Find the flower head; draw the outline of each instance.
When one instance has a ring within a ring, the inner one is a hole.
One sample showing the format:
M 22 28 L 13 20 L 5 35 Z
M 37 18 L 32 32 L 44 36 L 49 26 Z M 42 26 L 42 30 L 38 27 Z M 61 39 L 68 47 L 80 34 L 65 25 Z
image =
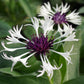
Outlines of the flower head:
M 53 45 L 53 40 L 50 39 L 49 41 L 47 36 L 46 38 L 42 33 L 41 37 L 40 35 L 38 39 L 38 37 L 33 37 L 31 41 L 30 39 L 28 43 L 27 41 L 27 46 L 26 44 L 27 49 L 31 49 L 32 51 L 37 53 L 38 54 L 46 54 L 44 53 L 49 52 L 49 49 L 53 46 L 52 43 Z
M 43 3 L 45 4 L 41 6 L 39 16 L 43 16 L 44 18 L 49 17 L 52 19 L 54 24 L 68 24 L 68 22 L 70 22 L 74 24 L 79 25 L 81 24 L 81 19 L 79 15 L 77 14 L 80 14 L 74 11 L 76 10 L 72 11 L 74 12 L 68 13 L 70 7 L 71 6 L 66 3 L 67 4 L 63 5 L 63 2 L 59 7 L 57 3 L 56 6 L 56 7 L 51 8 L 51 6 L 49 2 L 47 3 Z
M 7 36 L 7 42 L 8 40 L 7 44 L 19 43 L 20 44 L 24 45 L 24 47 L 14 48 L 10 48 L 6 47 L 5 43 L 3 42 L 1 43 L 4 49 L 4 50 L 1 51 L 7 51 L 12 52 L 17 50 L 24 49 L 28 50 L 28 51 L 20 55 L 15 57 L 11 56 L 10 57 L 8 56 L 4 53 L 3 53 L 2 57 L 7 60 L 11 60 L 13 63 L 11 68 L 11 72 L 12 71 L 14 67 L 17 62 L 21 62 L 25 67 L 30 67 L 30 65 L 28 65 L 28 59 L 34 55 L 35 55 L 36 58 L 36 54 L 40 57 L 42 64 L 42 66 L 43 70 L 39 72 L 41 72 L 40 76 L 39 74 L 38 77 L 43 75 L 45 71 L 46 73 L 47 71 L 47 74 L 50 78 L 51 79 L 53 75 L 53 70 L 57 70 L 61 68 L 61 65 L 58 69 L 55 65 L 53 66 L 51 65 L 48 59 L 47 53 L 52 52 L 56 53 L 64 57 L 67 62 L 68 60 L 68 63 L 71 63 L 71 59 L 70 56 L 69 56 L 72 50 L 72 47 L 71 50 L 68 52 L 59 52 L 55 50 L 54 50 L 53 46 L 60 43 L 67 41 L 78 41 L 78 39 L 75 39 L 75 33 L 72 27 L 73 26 L 69 26 L 65 25 L 66 28 L 69 27 L 70 27 L 71 31 L 70 33 L 67 29 L 65 29 L 64 29 L 65 34 L 60 33 L 64 30 L 61 30 L 60 31 L 60 27 L 59 27 L 57 32 L 59 33 L 59 37 L 56 38 L 52 36 L 50 39 L 48 36 L 49 32 L 53 30 L 53 24 L 51 19 L 49 18 L 45 18 L 45 20 L 38 20 L 36 17 L 32 18 L 32 24 L 27 24 L 24 26 L 32 26 L 36 31 L 36 35 L 33 36 L 32 39 L 28 39 L 24 37 L 21 33 L 21 28 L 22 30 L 23 24 L 19 29 L 17 25 L 16 28 L 14 26 L 12 31 L 12 28 L 10 31 L 9 29 L 10 36 Z M 39 35 L 38 28 L 42 28 L 44 32 L 40 34 Z M 24 39 L 22 40 L 18 40 L 21 39 L 19 38 Z M 23 40 L 25 40 L 24 42 Z M 25 58 L 24 56 L 25 54 Z M 40 23 L 42 24 L 39 24 Z

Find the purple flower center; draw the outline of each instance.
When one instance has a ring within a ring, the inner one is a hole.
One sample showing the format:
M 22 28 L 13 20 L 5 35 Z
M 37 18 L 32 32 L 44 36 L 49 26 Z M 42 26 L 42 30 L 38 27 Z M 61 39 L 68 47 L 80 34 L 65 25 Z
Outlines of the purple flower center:
M 54 20 L 55 23 L 58 24 L 67 23 L 66 16 L 66 14 L 65 13 L 61 14 L 60 12 L 56 12 L 58 13 L 54 14 L 53 18 L 51 19 Z
M 32 51 L 37 53 L 38 54 L 46 54 L 44 53 L 49 52 L 49 49 L 54 46 L 51 44 L 53 44 L 53 40 L 50 39 L 49 41 L 47 36 L 46 38 L 43 34 L 39 37 L 33 37 L 31 41 L 30 39 L 26 46 L 28 48 L 26 49 L 31 49 Z

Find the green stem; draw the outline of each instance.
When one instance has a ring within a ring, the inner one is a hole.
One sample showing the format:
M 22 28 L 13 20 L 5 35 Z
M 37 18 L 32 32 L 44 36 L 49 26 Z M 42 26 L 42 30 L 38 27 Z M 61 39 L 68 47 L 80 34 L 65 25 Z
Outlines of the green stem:
M 53 84 L 53 81 L 48 77 L 50 84 Z
M 50 84 L 53 84 L 52 80 L 48 80 L 50 81 Z

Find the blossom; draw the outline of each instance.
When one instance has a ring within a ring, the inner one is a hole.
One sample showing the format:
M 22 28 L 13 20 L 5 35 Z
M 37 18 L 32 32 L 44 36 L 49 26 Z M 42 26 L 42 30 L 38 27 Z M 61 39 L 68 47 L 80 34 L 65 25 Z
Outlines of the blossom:
M 48 77 L 51 79 L 53 75 L 53 70 L 59 70 L 62 66 L 61 64 L 61 66 L 57 68 L 55 65 L 53 67 L 50 63 L 48 59 L 49 59 L 47 55 L 47 53 L 52 52 L 56 53 L 64 57 L 65 59 L 68 63 L 68 64 L 71 63 L 71 59 L 70 56 L 73 49 L 73 45 L 70 51 L 65 52 L 61 52 L 54 50 L 53 46 L 60 43 L 67 41 L 78 41 L 78 39 L 75 39 L 75 32 L 73 28 L 71 27 L 73 26 L 68 26 L 67 25 L 63 26 L 67 28 L 65 29 L 64 28 L 65 34 L 62 34 L 62 31 L 64 31 L 59 29 L 61 29 L 59 26 L 57 33 L 58 31 L 59 35 L 58 37 L 54 37 L 52 33 L 53 38 L 51 37 L 50 39 L 48 36 L 49 32 L 52 31 L 53 31 L 53 27 L 54 25 L 51 18 L 48 18 L 48 17 L 43 20 L 40 20 L 35 17 L 30 20 L 32 20 L 32 24 L 27 24 L 24 26 L 31 26 L 35 29 L 36 33 L 37 34 L 33 35 L 34 36 L 30 39 L 25 38 L 21 33 L 21 32 L 23 25 L 19 28 L 18 29 L 18 24 L 15 28 L 14 26 L 13 29 L 9 30 L 10 36 L 7 36 L 6 40 L 8 41 L 6 43 L 2 42 L 1 43 L 4 49 L 1 51 L 4 51 L 3 55 L 2 56 L 3 58 L 7 60 L 11 60 L 13 62 L 12 64 L 11 71 L 12 71 L 17 62 L 21 62 L 25 67 L 29 67 L 32 65 L 28 65 L 28 61 L 30 57 L 35 56 L 35 57 L 39 56 L 41 60 L 42 64 L 43 71 L 42 69 L 42 71 L 40 70 L 41 73 L 36 77 L 38 77 L 43 75 L 45 71 L 46 72 L 47 72 Z M 10 57 L 5 54 L 5 51 L 7 51 L 12 52 L 18 50 L 22 50 L 20 49 L 24 49 L 28 50 L 28 51 L 18 56 L 10 56 Z M 21 44 L 25 47 L 14 48 L 10 48 L 5 45 L 6 44 L 10 45 L 11 44 L 15 44 L 13 43 Z M 40 28 L 44 29 L 43 30 L 43 33 L 40 34 L 38 30 Z M 67 29 L 69 27 L 70 27 L 70 33 Z M 23 39 L 23 40 L 19 40 L 19 39 Z M 24 39 L 26 41 L 23 41 Z
M 62 3 L 59 7 L 57 3 L 56 6 L 57 7 L 52 7 L 52 9 L 50 3 L 49 2 L 47 3 L 43 3 L 45 4 L 41 6 L 39 16 L 43 16 L 45 18 L 49 17 L 50 18 L 51 18 L 54 24 L 60 24 L 58 25 L 63 24 L 68 24 L 68 22 L 78 25 L 82 24 L 81 23 L 81 19 L 78 12 L 75 12 L 75 9 L 73 12 L 69 13 L 70 4 L 69 6 L 67 3 L 65 5 Z

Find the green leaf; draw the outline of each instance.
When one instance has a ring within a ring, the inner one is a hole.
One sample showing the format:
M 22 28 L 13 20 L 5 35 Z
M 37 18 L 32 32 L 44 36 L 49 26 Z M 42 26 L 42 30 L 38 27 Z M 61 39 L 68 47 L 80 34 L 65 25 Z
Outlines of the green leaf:
M 39 12 L 40 8 L 39 10 L 41 4 L 41 0 L 19 0 L 19 1 L 21 5 L 28 17 L 32 17 L 37 15 L 36 14 Z
M 75 79 L 70 80 L 62 84 L 84 84 L 84 76 L 81 76 Z
M 31 39 L 33 36 L 34 35 L 36 34 L 35 29 L 33 27 L 29 26 L 28 27 L 24 27 L 23 30 L 23 34 L 24 34 L 26 38 Z
M 28 0 L 19 0 L 20 3 L 24 10 L 27 15 L 27 16 L 32 17 L 33 15 L 31 7 Z
M 10 0 L 9 2 L 9 6 L 12 13 L 14 13 L 15 8 L 15 4 L 16 4 L 15 0 Z
M 84 17 L 82 17 L 82 24 L 77 28 L 81 29 L 82 33 L 82 45 L 80 51 L 81 58 L 84 58 L 84 54 L 83 56 L 84 52 Z
M 67 66 L 66 61 L 64 58 L 65 57 L 60 56 L 59 61 L 59 65 L 63 64 L 62 68 L 60 69 L 62 78 L 62 82 L 63 82 L 66 72 L 66 64 Z M 63 52 L 63 46 L 60 48 L 61 52 Z
M 77 37 L 76 38 L 80 40 L 77 42 L 66 42 L 64 46 L 64 50 L 65 52 L 70 50 L 73 44 L 74 46 L 74 48 L 72 52 L 71 51 L 72 55 L 70 55 L 72 63 L 73 64 L 67 64 L 67 68 L 66 66 L 67 69 L 65 77 L 65 80 L 63 81 L 67 81 L 71 79 L 75 78 L 79 76 L 79 67 L 80 53 L 81 39 L 81 33 L 82 33 L 81 29 L 79 30 L 78 28 L 76 34 Z
M 31 73 L 35 72 L 39 72 L 37 71 L 40 70 L 40 66 L 41 62 L 37 61 L 34 56 L 32 57 L 28 60 L 28 65 L 30 65 L 32 66 L 27 68 L 20 63 L 18 63 L 15 67 L 15 71 L 17 71 L 21 73 L 22 75 Z
M 62 56 L 58 55 L 60 54 L 52 53 L 51 51 L 50 60 L 52 64 L 53 65 L 57 65 L 55 66 L 60 67 L 61 64 L 63 64 L 62 68 L 59 70 L 55 70 L 53 76 L 52 80 L 53 84 L 61 84 L 64 78 L 66 70 L 66 68 L 65 63 L 66 65 L 65 60 Z M 54 50 L 61 52 L 63 52 L 63 50 L 62 45 L 57 45 L 59 46 L 54 46 Z M 57 49 L 56 50 L 56 48 L 57 48 Z
M 81 13 L 84 13 L 84 6 L 82 7 L 78 10 L 80 14 Z
M 63 64 L 62 68 L 61 68 L 59 73 L 61 73 L 61 75 L 60 74 L 59 79 L 61 80 L 61 82 L 63 82 L 66 72 L 66 61 L 61 55 L 54 53 L 52 53 L 50 57 L 50 60 L 51 58 L 53 62 L 53 58 L 59 67 L 62 63 Z M 55 46 L 54 49 L 55 50 L 61 52 L 65 51 L 63 49 L 63 45 L 57 45 L 59 46 Z M 60 84 L 60 82 L 59 80 L 59 84 Z M 57 49 L 56 50 L 56 48 L 57 48 Z M 52 62 L 52 64 L 53 64 L 53 63 Z M 60 77 L 61 76 L 61 79 Z
M 13 76 L 21 76 L 20 73 L 19 73 L 15 71 L 12 71 L 11 73 L 11 68 L 2 68 L 1 67 L 0 72 L 12 75 Z
M 54 71 L 53 80 L 53 84 L 61 84 L 62 77 L 61 72 L 60 70 L 56 70 Z M 56 64 L 57 68 L 58 67 L 56 63 L 53 64 Z
M 32 11 L 34 14 L 34 16 L 38 14 L 40 9 L 40 7 L 42 4 L 41 5 L 42 1 L 43 0 L 30 0 L 29 3 L 32 9 Z
M 7 36 L 8 34 L 9 36 L 8 30 L 12 28 L 9 26 L 10 25 L 3 21 L 0 21 L 0 38 L 3 38 Z
M 31 76 L 33 75 L 29 76 L 24 76 L 18 77 L 14 77 L 4 74 L 1 73 L 0 76 L 0 84 L 50 84 L 47 78 L 43 77 L 36 78 L 38 77 L 35 76 Z
M 82 24 L 77 28 L 81 29 L 82 33 L 83 31 L 82 36 L 82 44 L 80 50 L 80 73 L 83 74 L 84 74 L 84 64 L 83 66 L 84 62 L 84 17 L 82 17 Z

